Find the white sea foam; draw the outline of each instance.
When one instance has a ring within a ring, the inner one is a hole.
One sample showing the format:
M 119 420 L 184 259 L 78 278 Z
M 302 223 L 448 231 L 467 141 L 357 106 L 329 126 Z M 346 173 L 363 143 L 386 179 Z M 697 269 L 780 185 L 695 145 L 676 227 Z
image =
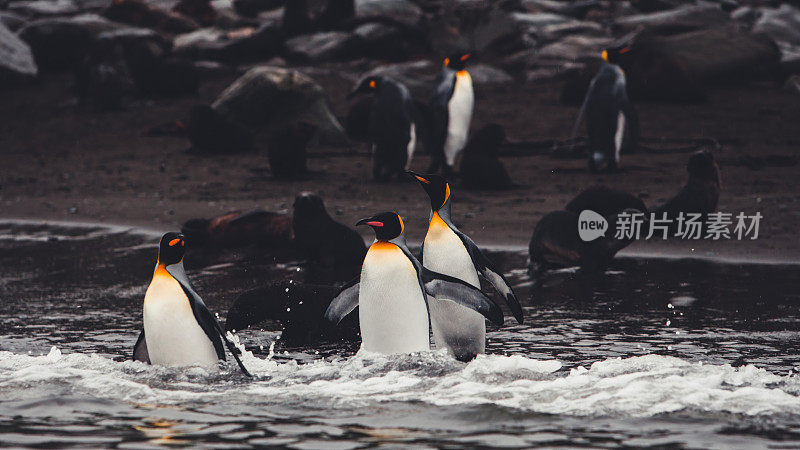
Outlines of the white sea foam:
M 237 373 L 234 365 L 229 365 L 229 371 L 212 374 L 200 369 L 182 371 L 128 361 L 120 363 L 98 355 L 64 354 L 54 347 L 47 355 L 35 356 L 0 352 L 0 400 L 18 400 L 48 393 L 83 396 L 138 404 L 179 405 L 198 401 L 245 405 L 281 402 L 322 405 L 327 408 L 348 408 L 388 402 L 420 402 L 439 406 L 488 404 L 525 412 L 571 415 L 645 417 L 685 410 L 749 415 L 800 414 L 800 385 L 796 376 L 780 376 L 751 365 L 735 368 L 728 365 L 709 365 L 658 355 L 606 360 L 565 372 L 558 361 L 541 361 L 518 356 L 483 355 L 468 364 L 456 362 L 443 353 L 434 352 L 389 357 L 361 352 L 354 357 L 303 364 L 257 358 L 247 351 L 243 361 L 257 378 L 250 382 Z

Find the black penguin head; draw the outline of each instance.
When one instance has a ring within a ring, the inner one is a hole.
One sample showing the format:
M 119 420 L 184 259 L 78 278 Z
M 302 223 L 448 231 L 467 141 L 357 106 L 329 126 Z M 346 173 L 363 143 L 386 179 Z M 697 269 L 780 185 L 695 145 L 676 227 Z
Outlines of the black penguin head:
M 368 76 L 361 81 L 356 87 L 355 89 L 348 94 L 347 98 L 350 99 L 359 94 L 364 93 L 371 94 L 377 91 L 383 82 L 383 77 L 379 76 Z
M 423 175 L 408 171 L 407 173 L 418 181 L 428 195 L 430 200 L 431 208 L 433 211 L 437 211 L 443 207 L 449 201 L 451 193 L 449 184 L 445 178 L 436 174 L 427 174 Z
M 612 64 L 619 65 L 629 54 L 632 49 L 631 45 L 625 45 L 623 46 L 615 47 L 611 47 L 606 49 L 602 51 L 601 56 L 603 60 L 607 62 Z
M 449 55 L 445 58 L 443 62 L 444 66 L 456 71 L 460 71 L 465 69 L 467 62 L 471 57 L 471 53 L 457 53 Z
M 183 234 L 175 232 L 170 232 L 163 235 L 159 244 L 158 263 L 167 266 L 179 263 L 183 259 L 185 251 L 185 240 Z
M 704 150 L 693 153 L 687 164 L 687 171 L 692 179 L 695 177 L 701 179 L 715 181 L 719 184 L 719 170 L 712 153 Z
M 377 240 L 384 241 L 389 241 L 402 235 L 404 231 L 404 225 L 400 216 L 394 212 L 384 212 L 371 217 L 359 220 L 356 224 L 356 226 L 365 225 L 369 225 L 375 233 Z

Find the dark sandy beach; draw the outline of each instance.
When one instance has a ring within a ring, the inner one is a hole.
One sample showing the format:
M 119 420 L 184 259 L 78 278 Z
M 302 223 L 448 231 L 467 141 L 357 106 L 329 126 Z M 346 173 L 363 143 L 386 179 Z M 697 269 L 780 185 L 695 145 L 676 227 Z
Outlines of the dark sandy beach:
M 127 224 L 160 230 L 177 229 L 188 218 L 213 216 L 230 210 L 260 207 L 275 211 L 289 211 L 295 194 L 308 190 L 320 193 L 336 219 L 348 224 L 379 210 L 396 210 L 407 218 L 409 240 L 419 241 L 426 227 L 428 208 L 424 193 L 412 182 L 375 183 L 371 178 L 371 162 L 364 146 L 340 148 L 317 146 L 311 150 L 308 166 L 312 173 L 308 180 L 291 182 L 272 179 L 265 153 L 203 157 L 186 154 L 189 143 L 183 136 L 151 137 L 145 133 L 153 127 L 183 119 L 191 105 L 212 100 L 234 77 L 223 77 L 203 85 L 197 97 L 140 100 L 120 112 L 100 112 L 73 104 L 68 76 L 50 75 L 36 85 L 24 86 L 6 93 L 0 108 L 1 217 Z M 707 102 L 696 104 L 638 103 L 643 138 L 715 138 L 723 147 L 715 153 L 722 172 L 722 190 L 718 211 L 763 215 L 758 240 L 639 242 L 628 248 L 627 252 L 664 252 L 676 255 L 722 256 L 746 260 L 796 260 L 800 255 L 797 221 L 800 216 L 800 180 L 798 166 L 800 95 L 769 84 L 755 84 L 748 86 L 712 88 Z M 518 188 L 509 191 L 477 192 L 455 187 L 454 217 L 463 230 L 484 245 L 527 246 L 534 225 L 545 212 L 560 208 L 583 188 L 602 183 L 637 194 L 652 208 L 676 193 L 686 180 L 685 164 L 689 153 L 640 153 L 623 156 L 621 174 L 590 174 L 583 159 L 558 159 L 548 155 L 501 156 Z M 474 129 L 493 121 L 506 127 L 509 140 L 567 139 L 578 108 L 559 103 L 560 82 L 530 82 L 477 87 Z M 353 84 L 334 68 L 315 67 L 313 78 L 325 88 L 334 113 L 341 118 L 347 113 L 345 94 Z M 418 154 L 412 168 L 422 171 L 427 167 L 428 155 Z M 679 148 L 687 144 L 670 144 L 659 148 Z

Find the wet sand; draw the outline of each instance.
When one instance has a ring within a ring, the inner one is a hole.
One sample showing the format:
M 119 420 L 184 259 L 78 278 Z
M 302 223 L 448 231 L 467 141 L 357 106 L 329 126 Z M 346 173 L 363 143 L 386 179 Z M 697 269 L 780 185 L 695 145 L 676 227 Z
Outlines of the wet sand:
M 203 85 L 198 96 L 173 99 L 142 100 L 119 112 L 99 112 L 73 104 L 67 75 L 45 76 L 40 84 L 5 92 L 0 108 L 0 217 L 127 224 L 158 230 L 176 229 L 188 218 L 214 216 L 230 210 L 259 207 L 276 211 L 290 211 L 294 195 L 307 189 L 322 195 L 333 217 L 348 224 L 380 210 L 396 210 L 406 218 L 409 241 L 418 243 L 427 227 L 428 203 L 422 189 L 410 182 L 378 184 L 371 180 L 371 163 L 365 148 L 313 148 L 308 165 L 312 173 L 308 180 L 295 182 L 272 180 L 265 150 L 258 154 L 204 157 L 186 154 L 189 143 L 185 137 L 148 137 L 146 131 L 163 123 L 183 119 L 192 104 L 211 101 L 234 77 L 221 78 Z M 800 168 L 797 164 L 800 145 L 800 95 L 767 84 L 744 87 L 721 86 L 710 91 L 706 104 L 637 104 L 644 138 L 717 138 L 724 146 L 716 155 L 723 176 L 719 211 L 763 215 L 758 240 L 639 242 L 629 247 L 628 252 L 666 253 L 677 256 L 719 256 L 745 260 L 797 261 L 800 257 L 797 222 L 800 217 Z M 501 157 L 519 188 L 501 192 L 476 192 L 454 186 L 454 220 L 480 244 L 525 247 L 540 216 L 561 207 L 583 188 L 604 183 L 640 195 L 649 207 L 657 206 L 676 193 L 685 182 L 687 153 L 623 155 L 621 174 L 588 174 L 584 160 L 556 159 L 546 155 Z M 473 130 L 491 121 L 504 125 L 511 140 L 567 139 L 578 108 L 558 103 L 561 85 L 556 82 L 478 86 Z M 344 97 L 352 82 L 337 72 L 318 68 L 314 77 L 327 91 L 335 113 L 342 118 L 348 109 Z M 764 158 L 768 166 L 755 170 L 742 163 L 749 157 Z M 423 171 L 429 161 L 425 154 L 416 156 L 412 169 Z

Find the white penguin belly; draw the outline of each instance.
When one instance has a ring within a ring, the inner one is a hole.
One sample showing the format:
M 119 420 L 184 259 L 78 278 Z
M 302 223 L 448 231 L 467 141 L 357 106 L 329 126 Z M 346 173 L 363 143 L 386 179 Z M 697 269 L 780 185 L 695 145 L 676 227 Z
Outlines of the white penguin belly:
M 410 137 L 409 142 L 407 146 L 407 159 L 405 167 L 405 170 L 409 170 L 411 166 L 412 161 L 416 146 L 416 130 L 415 125 L 412 121 L 410 128 Z
M 151 363 L 166 366 L 201 366 L 211 369 L 217 369 L 218 359 L 213 344 L 195 319 L 189 301 L 179 283 L 168 274 L 161 274 L 157 271 L 145 295 L 143 310 L 145 338 Z
M 428 299 L 434 340 L 437 348 L 445 348 L 460 359 L 470 359 L 476 355 L 485 352 L 485 319 L 480 313 L 460 305 L 447 298 Z M 438 215 L 434 215 L 424 242 L 423 253 L 423 265 L 431 270 L 458 278 L 479 289 L 480 285 L 478 275 L 470 256 L 461 240 Z
M 617 127 L 615 135 L 615 154 L 614 156 L 615 162 L 619 163 L 620 159 L 620 153 L 623 142 L 625 130 L 625 123 L 626 123 L 624 114 L 619 111 L 617 119 Z
M 447 135 L 444 147 L 444 151 L 446 162 L 448 166 L 454 166 L 457 155 L 463 149 L 467 142 L 469 130 L 474 104 L 474 95 L 471 77 L 467 71 L 458 71 L 453 93 L 448 103 L 448 122 Z
M 419 283 L 417 273 L 410 260 L 395 244 L 377 242 L 371 246 L 363 263 L 359 291 L 359 319 L 363 348 L 368 351 L 388 354 L 395 353 L 407 353 L 430 350 L 430 345 L 428 312 Z

